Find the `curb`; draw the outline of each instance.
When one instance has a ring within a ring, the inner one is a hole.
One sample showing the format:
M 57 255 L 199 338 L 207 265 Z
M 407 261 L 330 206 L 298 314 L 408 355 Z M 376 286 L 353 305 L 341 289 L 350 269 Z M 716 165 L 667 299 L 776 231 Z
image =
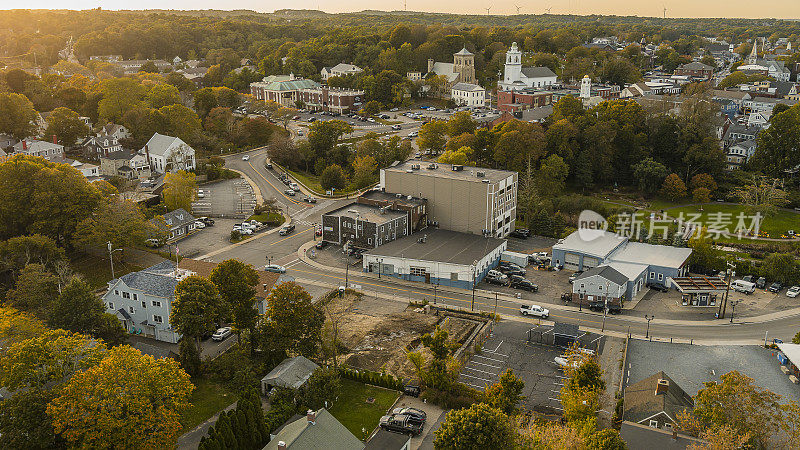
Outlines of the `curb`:
M 256 183 L 254 183 L 252 179 L 243 172 L 235 169 L 227 168 L 230 170 L 240 174 L 245 181 L 253 188 L 256 200 L 259 204 L 263 204 L 264 200 L 262 195 L 260 189 Z
M 662 319 L 655 323 L 662 325 L 701 326 L 733 326 L 743 324 L 763 323 L 800 315 L 800 308 L 764 314 L 760 316 L 740 318 L 739 322 L 732 324 L 725 320 L 708 320 L 692 321 L 672 319 Z M 344 269 L 324 265 L 307 257 L 306 253 L 317 241 L 310 241 L 300 246 L 296 254 L 300 260 L 313 267 L 330 272 L 345 273 Z M 426 289 L 427 285 L 391 277 L 390 279 L 398 284 L 419 289 Z M 460 290 L 446 286 L 438 286 L 436 291 L 460 294 L 471 293 L 471 290 Z M 565 311 L 574 311 L 578 308 L 557 304 L 548 304 L 547 309 Z M 531 300 L 521 299 L 505 294 L 499 294 L 497 298 L 512 302 L 522 302 Z M 636 323 L 646 323 L 645 319 L 639 316 L 614 316 L 623 317 L 625 321 Z M 378 280 L 377 275 L 361 271 L 354 272 L 356 276 Z M 479 289 L 474 290 L 484 296 L 494 296 L 495 292 Z M 615 335 L 609 331 L 601 332 L 597 329 L 598 334 Z M 619 333 L 617 337 L 626 338 L 628 333 Z M 586 313 L 595 316 L 602 317 L 601 313 Z M 503 318 L 510 318 L 504 316 L 500 314 Z

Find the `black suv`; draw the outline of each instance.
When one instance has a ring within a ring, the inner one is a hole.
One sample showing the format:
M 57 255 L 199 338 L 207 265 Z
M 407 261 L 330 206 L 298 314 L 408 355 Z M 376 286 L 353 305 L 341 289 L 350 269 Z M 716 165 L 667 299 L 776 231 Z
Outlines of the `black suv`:
M 422 425 L 418 420 L 414 420 L 411 416 L 403 414 L 391 414 L 380 418 L 380 427 L 386 430 L 393 431 L 397 431 L 403 433 L 409 433 L 413 435 L 419 435 L 422 430 Z
M 524 276 L 526 273 L 524 269 L 505 266 L 501 266 L 497 268 L 501 272 L 509 276 L 514 275 L 520 276 Z
M 657 283 L 653 282 L 655 283 L 647 283 L 647 287 L 654 290 L 662 292 L 669 292 L 669 288 L 668 288 L 664 285 L 660 283 Z
M 426 412 L 416 408 L 410 407 L 404 407 L 402 408 L 396 408 L 393 410 L 393 414 L 398 415 L 406 415 L 410 418 L 422 424 L 426 421 L 427 416 Z
M 537 285 L 526 279 L 515 279 L 511 281 L 510 286 L 513 288 L 531 291 L 532 292 L 538 292 L 538 285 Z
M 770 292 L 777 293 L 781 291 L 783 287 L 781 283 L 779 282 L 775 282 L 771 284 L 768 289 Z
M 509 237 L 512 237 L 520 239 L 526 239 L 530 236 L 528 235 L 530 234 L 524 233 L 520 230 L 515 230 L 509 233 Z

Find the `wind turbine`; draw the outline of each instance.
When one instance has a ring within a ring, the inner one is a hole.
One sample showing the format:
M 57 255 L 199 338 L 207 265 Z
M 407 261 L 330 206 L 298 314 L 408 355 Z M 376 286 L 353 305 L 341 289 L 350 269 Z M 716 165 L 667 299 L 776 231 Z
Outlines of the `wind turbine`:
M 488 17 L 491 7 L 486 7 L 488 8 L 485 8 L 487 15 Z
M 549 8 L 545 8 L 545 11 L 548 13 L 546 14 L 550 14 L 550 12 L 552 8 L 553 7 L 547 7 Z
M 516 5 L 513 6 L 516 8 L 516 14 L 519 15 L 521 7 Z
M 665 20 L 666 16 L 667 8 L 662 3 L 663 9 L 663 17 Z

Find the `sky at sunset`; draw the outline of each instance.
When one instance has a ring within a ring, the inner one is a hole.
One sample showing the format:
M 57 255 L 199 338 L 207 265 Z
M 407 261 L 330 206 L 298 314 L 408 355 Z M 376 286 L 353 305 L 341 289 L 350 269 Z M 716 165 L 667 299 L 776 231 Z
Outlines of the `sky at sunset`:
M 538 0 L 533 2 L 518 0 L 501 0 L 494 2 L 487 0 L 439 0 L 434 2 L 423 0 L 407 0 L 407 10 L 434 12 L 445 12 L 461 14 L 486 14 L 486 8 L 491 6 L 490 14 L 508 15 L 516 12 L 515 4 L 521 7 L 520 14 L 543 14 L 548 7 L 553 14 L 584 14 L 662 16 L 665 6 L 667 17 L 728 17 L 800 19 L 800 0 L 686 0 Z M 271 12 L 277 9 L 319 9 L 328 12 L 360 11 L 366 9 L 403 10 L 403 0 L 392 0 L 388 2 L 376 2 L 372 0 L 296 0 L 292 1 L 262 0 L 0 0 L 0 9 L 28 8 L 33 9 L 89 9 L 99 7 L 112 10 L 123 9 L 181 9 L 185 10 L 210 9 L 246 9 L 262 12 Z

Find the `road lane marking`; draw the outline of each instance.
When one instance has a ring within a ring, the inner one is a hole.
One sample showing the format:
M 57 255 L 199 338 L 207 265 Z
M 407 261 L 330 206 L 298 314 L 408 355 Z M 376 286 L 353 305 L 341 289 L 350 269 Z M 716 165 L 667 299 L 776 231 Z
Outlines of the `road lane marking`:
M 268 245 L 270 245 L 271 246 L 287 240 L 300 235 L 314 228 L 310 227 L 297 233 L 295 233 L 283 239 L 274 242 Z
M 248 165 L 263 179 L 279 193 L 288 200 L 297 205 L 307 207 L 312 205 L 292 199 L 281 190 L 274 185 L 257 169 L 253 165 L 249 160 Z

